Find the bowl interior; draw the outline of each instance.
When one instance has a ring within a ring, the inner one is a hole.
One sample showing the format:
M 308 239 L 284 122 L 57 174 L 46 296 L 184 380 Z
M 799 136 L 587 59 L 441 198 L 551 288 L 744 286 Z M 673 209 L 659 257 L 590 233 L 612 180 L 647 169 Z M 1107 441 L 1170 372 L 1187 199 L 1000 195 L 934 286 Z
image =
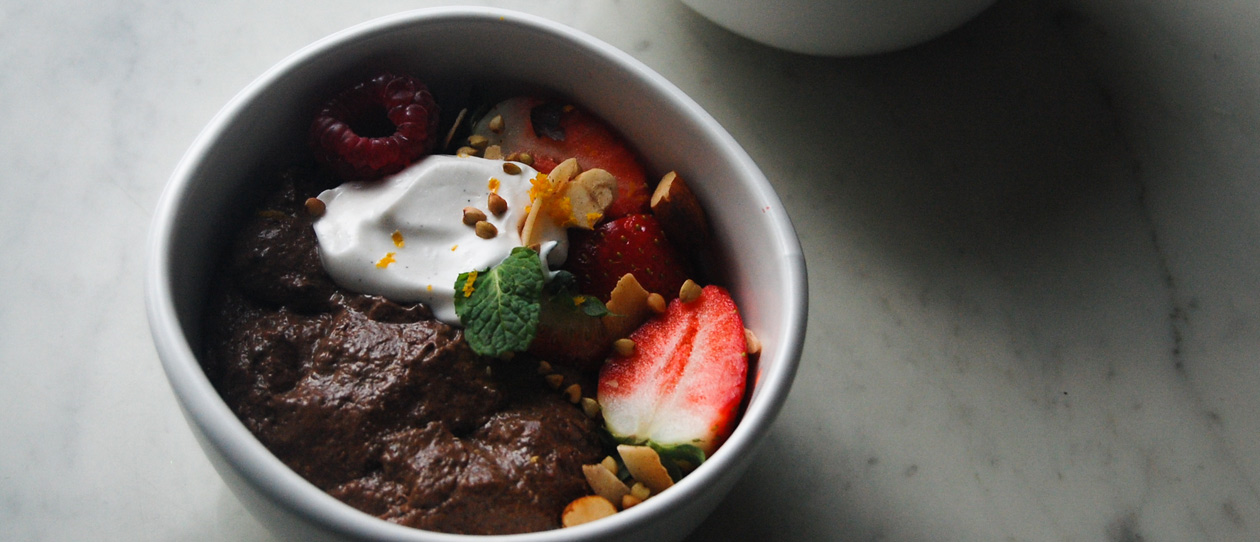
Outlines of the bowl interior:
M 805 322 L 805 271 L 799 244 L 778 198 L 753 162 L 712 118 L 676 88 L 624 53 L 575 31 L 535 17 L 502 11 L 462 8 L 409 12 L 366 23 L 321 40 L 284 60 L 236 96 L 200 135 L 174 174 L 159 205 L 152 236 L 148 295 L 153 333 L 170 380 L 191 422 L 249 479 L 252 475 L 278 477 L 270 482 L 293 485 L 296 475 L 271 472 L 279 462 L 257 457 L 266 454 L 249 436 L 210 387 L 194 356 L 200 351 L 201 321 L 210 274 L 225 247 L 227 235 L 254 201 L 256 179 L 285 163 L 304 139 L 315 106 L 332 93 L 382 70 L 411 73 L 428 83 L 441 103 L 464 100 L 470 93 L 507 95 L 527 88 L 564 95 L 608 120 L 643 154 L 652 177 L 673 169 L 690 181 L 710 216 L 718 248 L 707 263 L 719 281 L 733 291 L 747 324 L 764 344 L 745 418 L 722 450 L 675 489 L 661 495 L 661 501 L 701 496 L 700 487 L 715 484 L 729 488 L 735 478 L 721 479 L 720 473 L 742 465 L 784 400 L 799 357 Z M 664 514 L 668 504 L 654 499 L 613 519 L 625 523 L 641 516 Z M 325 499 L 311 496 L 310 507 L 336 506 Z

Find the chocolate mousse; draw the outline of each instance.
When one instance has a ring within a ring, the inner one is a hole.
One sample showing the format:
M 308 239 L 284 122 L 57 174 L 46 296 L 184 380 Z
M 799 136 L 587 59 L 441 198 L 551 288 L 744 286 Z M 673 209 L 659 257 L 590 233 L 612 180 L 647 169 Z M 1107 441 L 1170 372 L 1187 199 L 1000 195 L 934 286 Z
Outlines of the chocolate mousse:
M 426 530 L 472 534 L 506 534 L 559 528 L 563 506 L 589 492 L 581 467 L 603 458 L 596 423 L 546 384 L 531 364 L 476 356 L 463 339 L 462 330 L 436 320 L 423 304 L 402 304 L 341 289 L 328 278 L 320 264 L 312 222 L 304 203 L 331 183 L 313 171 L 295 170 L 281 174 L 277 188 L 245 219 L 222 265 L 206 316 L 204 370 L 234 412 L 271 452 L 312 484 L 356 508 L 389 521 Z

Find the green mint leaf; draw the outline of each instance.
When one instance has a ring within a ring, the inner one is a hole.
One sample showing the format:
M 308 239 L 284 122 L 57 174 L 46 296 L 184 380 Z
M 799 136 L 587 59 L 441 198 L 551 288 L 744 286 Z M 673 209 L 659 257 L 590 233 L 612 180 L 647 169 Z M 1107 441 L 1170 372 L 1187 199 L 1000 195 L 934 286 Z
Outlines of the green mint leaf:
M 663 460 L 667 460 L 672 463 L 687 462 L 693 467 L 698 466 L 706 460 L 706 455 L 703 450 L 696 446 L 691 444 L 683 444 L 663 445 L 650 441 L 646 444 L 656 450 Z
M 611 313 L 598 297 L 580 294 L 577 290 L 576 278 L 572 273 L 564 270 L 558 270 L 553 275 L 544 288 L 545 297 L 556 309 L 575 310 L 589 317 L 602 317 Z
M 455 291 L 454 308 L 465 328 L 465 338 L 472 349 L 479 354 L 498 357 L 510 352 L 526 350 L 534 338 L 538 325 L 541 295 L 545 279 L 538 253 L 526 247 L 516 247 L 503 262 L 485 271 L 473 271 L 459 274 L 454 287 Z
M 588 316 L 595 317 L 602 317 L 610 313 L 605 304 L 597 298 L 593 296 L 581 296 L 581 299 L 577 303 L 582 312 Z

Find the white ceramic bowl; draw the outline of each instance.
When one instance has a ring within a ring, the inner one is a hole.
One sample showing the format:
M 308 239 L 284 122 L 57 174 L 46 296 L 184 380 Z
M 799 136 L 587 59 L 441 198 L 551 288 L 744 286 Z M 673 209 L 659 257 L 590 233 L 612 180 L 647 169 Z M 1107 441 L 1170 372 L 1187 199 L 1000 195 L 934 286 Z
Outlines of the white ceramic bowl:
M 833 56 L 865 55 L 893 51 L 928 41 L 960 26 L 993 4 L 995 0 L 779 0 L 772 2 L 757 0 L 681 0 L 687 5 L 715 23 L 743 36 L 768 45 L 800 53 Z
M 211 270 L 250 195 L 250 181 L 258 172 L 274 167 L 285 149 L 300 144 L 314 106 L 333 91 L 382 68 L 408 72 L 426 81 L 439 97 L 465 85 L 486 85 L 502 89 L 540 87 L 562 93 L 612 122 L 642 153 L 654 173 L 675 169 L 694 183 L 717 232 L 722 281 L 734 292 L 749 327 L 756 331 L 764 345 L 747 409 L 733 435 L 712 458 L 670 490 L 616 516 L 574 528 L 506 537 L 518 541 L 582 540 L 675 540 L 683 537 L 710 513 L 745 470 L 787 396 L 799 359 L 805 330 L 807 306 L 805 265 L 799 244 L 785 211 L 767 180 L 737 143 L 700 107 L 662 77 L 615 48 L 550 21 L 518 13 L 476 8 L 450 8 L 402 13 L 356 26 L 310 45 L 279 63 L 235 96 L 200 134 L 173 174 L 157 208 L 150 240 L 146 292 L 151 331 L 170 383 L 194 432 L 220 474 L 249 510 L 280 536 L 303 540 L 346 539 L 445 541 L 496 538 L 437 534 L 394 525 L 355 510 L 317 489 L 282 464 L 240 423 L 214 389 L 199 365 L 201 314 L 206 301 Z

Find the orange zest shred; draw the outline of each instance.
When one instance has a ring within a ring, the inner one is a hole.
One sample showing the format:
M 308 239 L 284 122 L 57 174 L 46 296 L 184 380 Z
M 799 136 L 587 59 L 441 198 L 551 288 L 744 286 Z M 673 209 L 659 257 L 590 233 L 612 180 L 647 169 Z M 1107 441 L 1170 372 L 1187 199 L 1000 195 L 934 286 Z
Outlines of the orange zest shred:
M 474 284 L 476 279 L 479 274 L 477 270 L 471 270 L 468 274 L 466 281 L 462 288 L 462 292 L 465 298 L 470 297 L 474 290 Z
M 497 178 L 491 177 L 488 182 L 488 188 L 491 193 L 497 193 L 500 187 L 500 182 Z
M 528 192 L 530 201 L 533 202 L 541 198 L 549 198 L 554 192 L 554 187 L 549 180 L 547 175 L 543 173 L 538 173 L 535 177 L 530 180 L 531 186 Z
M 402 233 L 398 230 L 395 230 L 391 235 L 391 239 L 396 247 L 400 248 L 404 247 L 405 243 Z
M 572 222 L 571 211 L 572 205 L 568 196 L 558 194 L 556 184 L 551 182 L 546 174 L 538 173 L 531 181 L 531 186 L 528 192 L 530 203 L 526 208 L 526 215 L 532 210 L 533 205 L 541 206 L 540 211 L 546 213 L 555 223 L 568 226 Z
M 385 256 L 376 263 L 375 266 L 382 269 L 387 268 L 391 264 L 396 262 L 394 257 L 396 253 L 394 252 L 388 252 Z
M 571 225 L 571 210 L 572 208 L 570 198 L 566 196 L 553 199 L 552 197 L 546 210 L 551 217 L 555 222 L 566 226 Z

